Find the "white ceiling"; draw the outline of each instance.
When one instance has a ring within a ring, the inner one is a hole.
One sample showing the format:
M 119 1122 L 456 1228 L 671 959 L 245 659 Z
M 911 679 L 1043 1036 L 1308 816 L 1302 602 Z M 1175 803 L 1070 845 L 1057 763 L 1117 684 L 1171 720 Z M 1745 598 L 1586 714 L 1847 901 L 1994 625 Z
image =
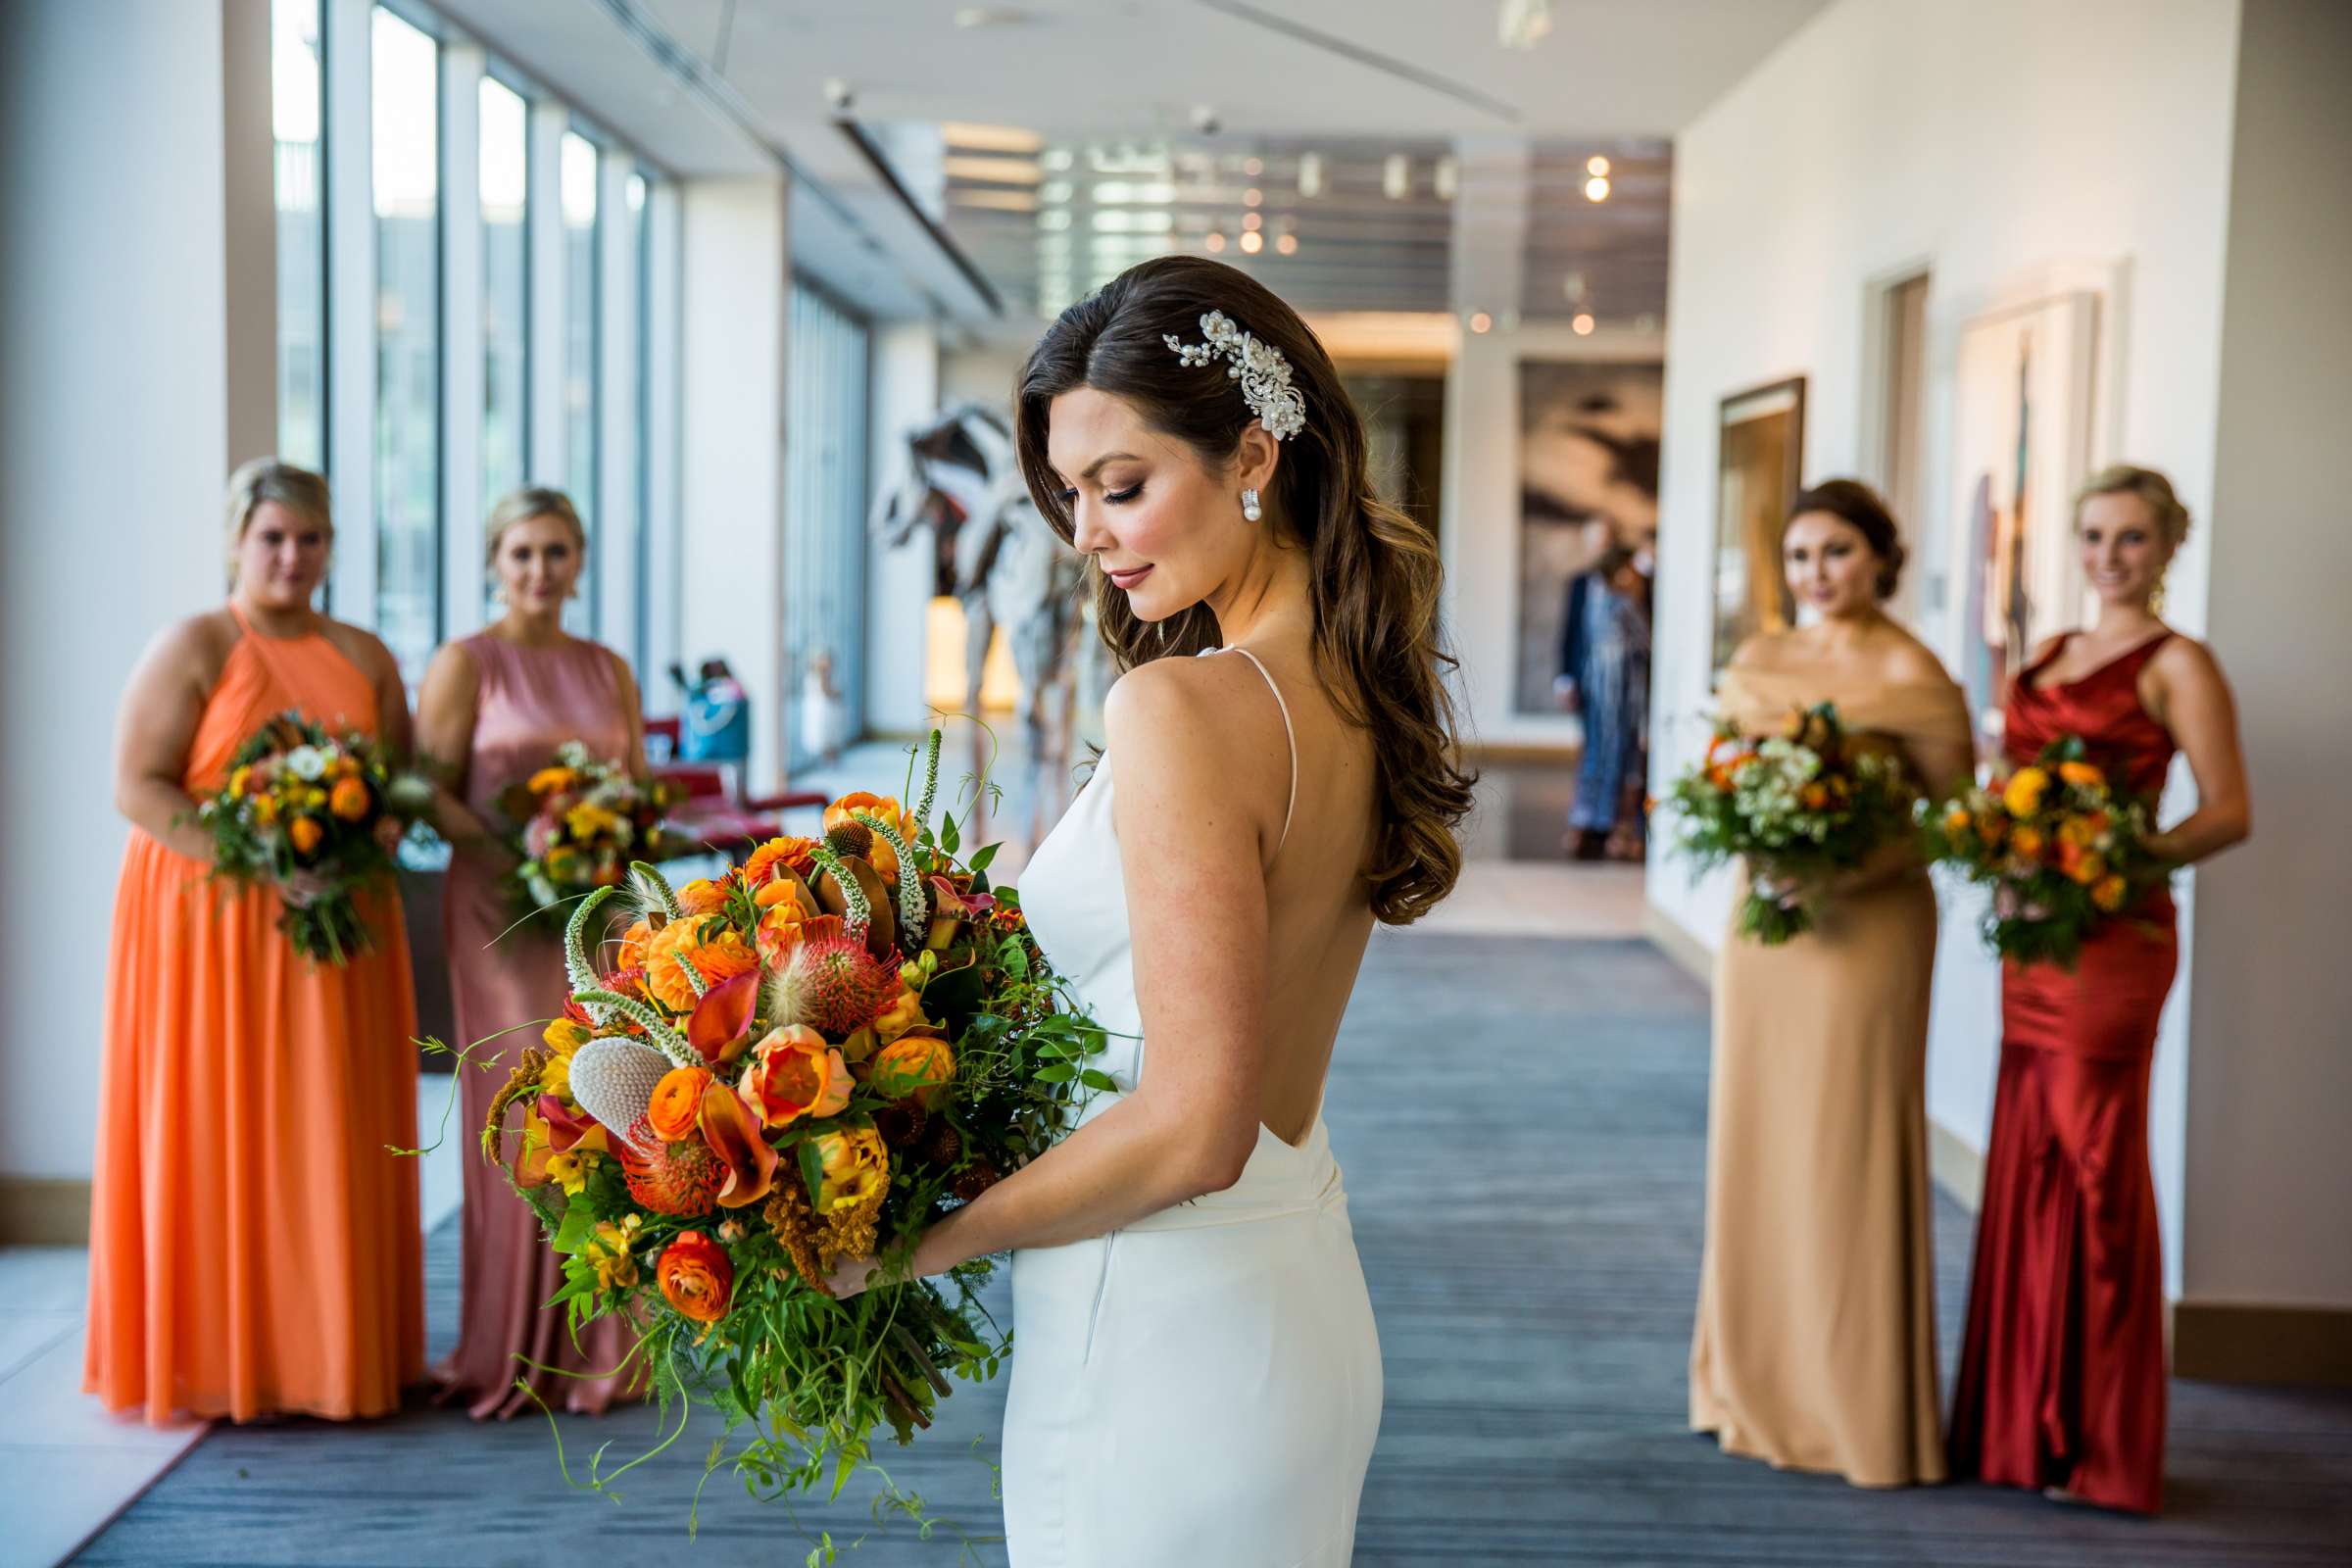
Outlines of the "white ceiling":
M 1820 8 L 1825 0 L 1552 0 L 1553 30 L 1528 51 L 1504 49 L 1495 35 L 1496 0 L 1021 0 L 978 6 L 967 0 L 433 0 L 462 24 L 681 175 L 744 174 L 773 171 L 780 150 L 803 177 L 793 200 L 796 261 L 873 314 L 988 321 L 979 296 L 836 124 L 824 84 L 847 81 L 861 123 L 962 122 L 1026 127 L 1053 143 L 1131 138 L 1246 153 L 1323 137 L 1422 143 L 1448 138 L 1519 137 L 1555 146 L 1669 138 Z M 1529 277 L 1531 307 L 1557 296 L 1556 268 Z M 1009 314 L 1025 317 L 1024 277 L 1002 279 Z M 1199 137 L 1193 115 L 1203 104 L 1218 114 L 1218 135 Z M 1015 20 L 959 27 L 957 15 L 977 9 Z

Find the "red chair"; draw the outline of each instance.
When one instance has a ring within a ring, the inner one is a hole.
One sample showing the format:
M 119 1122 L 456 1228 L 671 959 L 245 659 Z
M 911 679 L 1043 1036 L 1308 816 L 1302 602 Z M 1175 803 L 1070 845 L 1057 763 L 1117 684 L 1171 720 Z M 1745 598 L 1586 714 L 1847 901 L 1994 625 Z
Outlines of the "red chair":
M 818 791 L 790 791 L 775 795 L 752 797 L 730 788 L 730 769 L 718 764 L 673 761 L 653 766 L 654 776 L 670 784 L 683 797 L 669 818 L 685 839 L 729 853 L 743 844 L 755 844 L 784 834 L 782 813 L 799 810 L 822 810 L 831 798 Z M 675 716 L 646 718 L 645 727 L 649 739 L 659 736 L 668 739 L 672 758 L 676 755 L 681 721 Z

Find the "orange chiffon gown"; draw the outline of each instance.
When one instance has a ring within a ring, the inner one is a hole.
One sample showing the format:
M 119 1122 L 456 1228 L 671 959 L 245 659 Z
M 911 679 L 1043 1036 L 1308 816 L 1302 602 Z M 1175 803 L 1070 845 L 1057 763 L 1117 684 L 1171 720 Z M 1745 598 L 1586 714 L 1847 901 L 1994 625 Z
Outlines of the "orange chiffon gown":
M 2132 916 L 2109 923 L 2085 943 L 2076 966 L 2005 965 L 2002 1047 L 1964 1344 L 1952 1416 L 1950 1455 L 1954 1475 L 2031 1489 L 2058 1487 L 2101 1506 L 2150 1514 L 2159 1508 L 2167 1405 L 2161 1243 L 2147 1139 L 2149 1079 L 2159 1020 L 2179 963 L 2175 904 L 2161 887 Z M 2170 733 L 2140 707 L 2137 679 L 2169 632 L 2071 683 L 2034 684 L 2059 648 L 2018 679 L 2008 704 L 2003 750 L 2020 766 L 2063 735 L 2078 735 L 2120 787 L 2153 801 L 2161 792 L 2176 749 Z
M 208 880 L 208 869 L 133 827 L 122 867 L 114 924 L 93 1190 L 85 1391 L 161 1423 L 176 1414 L 247 1420 L 281 1412 L 349 1419 L 389 1413 L 422 1370 L 424 1331 L 416 1163 L 388 1152 L 416 1144 L 416 1065 L 411 970 L 396 893 L 386 890 L 362 904 L 375 947 L 340 968 L 300 957 L 275 926 L 282 906 L 273 889 Z M 325 724 L 374 733 L 378 718 L 372 685 L 323 635 L 267 639 L 246 626 L 209 699 L 190 750 L 183 785 L 197 799 L 220 787 L 231 756 L 271 714 L 293 708 Z

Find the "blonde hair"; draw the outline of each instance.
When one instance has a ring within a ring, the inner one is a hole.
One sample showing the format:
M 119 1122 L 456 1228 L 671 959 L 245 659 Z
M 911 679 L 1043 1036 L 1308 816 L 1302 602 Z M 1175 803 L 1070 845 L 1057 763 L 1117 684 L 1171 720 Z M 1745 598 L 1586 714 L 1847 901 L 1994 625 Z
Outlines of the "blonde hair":
M 540 516 L 553 516 L 565 524 L 584 563 L 588 547 L 586 531 L 571 500 L 561 490 L 552 487 L 528 486 L 508 493 L 497 502 L 489 514 L 485 530 L 485 566 L 494 569 L 503 536 L 514 527 Z
M 224 568 L 229 588 L 236 587 L 237 556 L 256 510 L 264 503 L 277 503 L 321 524 L 331 540 L 334 530 L 329 490 L 323 476 L 271 456 L 249 461 L 231 473 L 225 499 Z
M 2142 500 L 2171 549 L 2177 550 L 2184 541 L 2190 528 L 2190 514 L 2179 500 L 2170 480 L 2158 470 L 2120 463 L 2106 467 L 2091 475 L 2077 492 L 2074 503 L 2075 519 L 2079 526 L 2082 506 L 2093 497 L 2105 495 L 2131 495 Z

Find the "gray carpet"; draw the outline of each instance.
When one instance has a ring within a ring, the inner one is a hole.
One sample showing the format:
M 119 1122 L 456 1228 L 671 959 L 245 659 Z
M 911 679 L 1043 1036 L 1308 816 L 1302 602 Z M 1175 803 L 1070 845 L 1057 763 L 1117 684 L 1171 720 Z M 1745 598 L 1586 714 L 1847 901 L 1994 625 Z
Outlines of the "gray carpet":
M 1683 1371 L 1699 1243 L 1706 1046 L 1704 994 L 1644 945 L 1406 935 L 1377 942 L 1334 1068 L 1328 1107 L 1385 1347 L 1388 1406 L 1365 1493 L 1356 1562 L 1363 1568 L 1439 1564 L 1984 1565 L 1988 1568 L 2352 1563 L 2352 1395 L 2175 1384 L 2167 1517 L 2153 1523 L 2056 1506 L 2031 1495 L 1971 1486 L 1878 1494 L 1725 1457 L 1683 1428 Z M 629 1479 L 627 1510 L 563 1487 L 546 1422 L 478 1426 L 454 1413 L 416 1407 L 398 1418 L 341 1429 L 308 1421 L 216 1432 L 76 1560 L 88 1564 L 584 1565 L 651 1561 L 655 1549 L 695 1565 L 792 1564 L 808 1549 L 781 1509 L 755 1507 L 723 1474 L 706 1492 L 699 1544 L 684 1542 L 685 1506 L 710 1434 L 699 1428 Z M 928 1440 L 892 1457 L 893 1474 L 977 1537 L 994 1532 L 993 1440 L 1001 1389 L 959 1389 Z M 1939 1306 L 1948 1371 L 1965 1282 L 1967 1216 L 1938 1201 Z M 950 1564 L 965 1552 L 948 1534 L 921 1544 L 902 1526 L 876 1532 L 846 1564 Z M 607 1438 L 615 1463 L 651 1441 L 650 1413 L 564 1423 L 573 1463 Z M 455 1224 L 433 1236 L 428 1284 L 436 1348 L 454 1332 Z M 840 1505 L 799 1509 L 800 1526 L 847 1542 L 869 1529 L 856 1484 Z M 1003 1547 L 980 1544 L 963 1560 L 999 1564 Z

